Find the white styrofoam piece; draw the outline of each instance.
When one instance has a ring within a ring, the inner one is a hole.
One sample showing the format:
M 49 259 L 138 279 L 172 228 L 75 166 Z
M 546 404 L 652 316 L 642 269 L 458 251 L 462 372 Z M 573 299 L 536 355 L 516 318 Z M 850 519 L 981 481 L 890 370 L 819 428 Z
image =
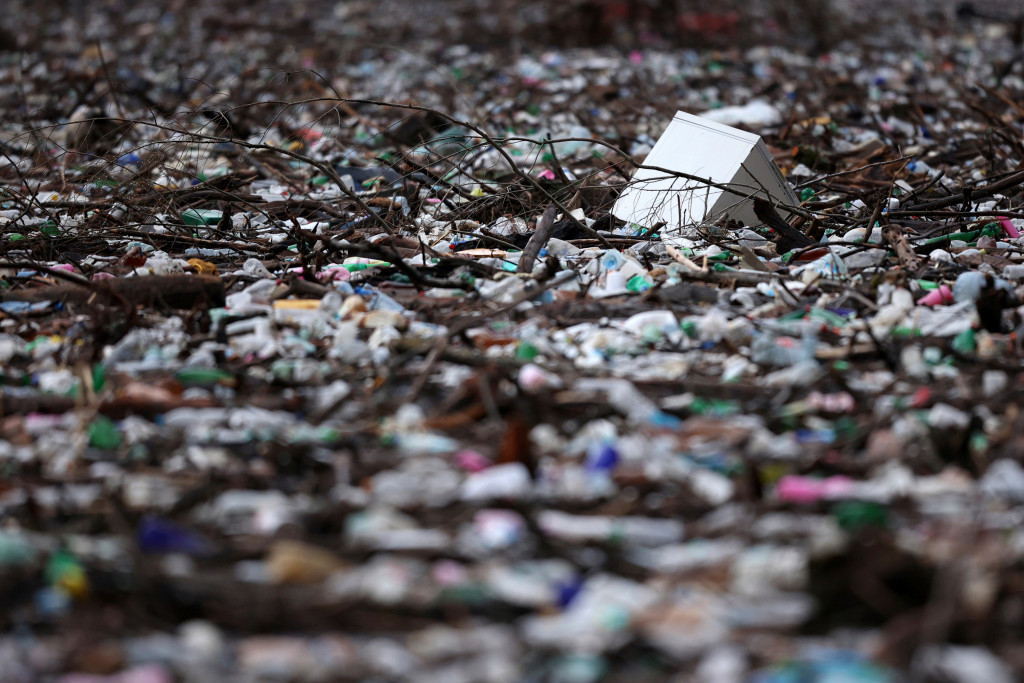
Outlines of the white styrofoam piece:
M 749 226 L 759 224 L 748 196 L 755 194 L 773 201 L 793 205 L 799 204 L 799 200 L 781 173 L 760 136 L 679 111 L 645 160 L 644 164 L 707 179 L 729 187 L 729 191 L 648 168 L 639 168 L 614 205 L 612 214 L 625 221 L 647 227 L 662 221 L 666 223 L 665 233 L 679 227 L 717 219 L 725 214 Z M 787 213 L 780 209 L 779 214 L 785 219 Z

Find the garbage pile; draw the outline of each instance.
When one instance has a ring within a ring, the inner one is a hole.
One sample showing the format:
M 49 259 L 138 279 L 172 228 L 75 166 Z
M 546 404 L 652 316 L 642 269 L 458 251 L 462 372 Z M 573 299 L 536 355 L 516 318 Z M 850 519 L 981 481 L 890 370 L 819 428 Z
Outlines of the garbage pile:
M 1023 79 L 1010 25 L 988 20 L 886 26 L 891 42 L 841 41 L 817 58 L 782 46 L 719 49 L 523 50 L 518 57 L 428 41 L 352 54 L 295 43 L 296 16 L 283 16 L 279 33 L 253 8 L 214 20 L 209 8 L 107 3 L 94 24 L 38 23 L 39 44 L 14 35 L 0 59 L 0 247 L 0 472 L 0 680 L 117 683 L 189 681 L 885 681 L 1015 681 L 1024 671 L 1018 632 L 1024 620 L 1024 479 L 1020 385 L 1024 305 Z M 726 202 L 683 222 L 615 211 L 677 109 L 754 134 L 788 186 L 782 197 L 733 184 L 757 220 Z M 341 2 L 321 26 L 357 34 L 368 6 Z

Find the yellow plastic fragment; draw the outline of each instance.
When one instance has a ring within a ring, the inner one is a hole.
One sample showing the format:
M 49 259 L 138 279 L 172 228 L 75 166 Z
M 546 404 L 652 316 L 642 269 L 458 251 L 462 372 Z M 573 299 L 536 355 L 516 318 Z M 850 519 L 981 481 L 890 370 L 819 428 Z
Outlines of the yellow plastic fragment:
M 195 270 L 198 274 L 207 275 L 215 275 L 219 273 L 217 266 L 210 262 L 197 258 L 188 259 L 188 262 Z
M 317 315 L 317 312 L 321 304 L 320 300 L 314 299 L 284 299 L 273 302 L 273 318 L 275 322 L 287 324 L 301 324 L 305 321 Z
M 275 310 L 285 309 L 298 310 L 316 310 L 319 306 L 321 302 L 317 299 L 282 299 L 274 302 L 273 306 Z

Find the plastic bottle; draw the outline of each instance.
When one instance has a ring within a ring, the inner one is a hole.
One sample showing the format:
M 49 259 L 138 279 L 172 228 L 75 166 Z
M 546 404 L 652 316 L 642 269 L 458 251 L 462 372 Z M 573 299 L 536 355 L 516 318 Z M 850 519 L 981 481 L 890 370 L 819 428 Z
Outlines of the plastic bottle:
M 250 276 L 261 278 L 273 278 L 273 276 L 267 268 L 263 265 L 261 261 L 255 258 L 248 258 L 243 265 L 243 271 Z
M 462 483 L 461 496 L 464 501 L 481 501 L 499 499 L 519 499 L 528 495 L 532 490 L 532 483 L 529 472 L 522 463 L 509 463 L 495 466 L 471 475 Z
M 787 367 L 803 362 L 814 361 L 817 344 L 817 336 L 811 333 L 808 325 L 799 341 L 795 338 L 786 336 L 776 336 L 769 332 L 764 332 L 754 336 L 751 346 L 751 359 L 756 363 L 764 365 Z
M 988 286 L 989 276 L 984 273 L 972 270 L 960 274 L 955 282 L 953 289 L 953 297 L 956 302 L 971 301 L 976 301 L 984 288 Z M 1012 292 L 1012 284 L 1000 278 L 992 278 L 992 286 Z
M 632 546 L 658 547 L 667 544 L 680 542 L 683 538 L 685 528 L 682 521 L 670 519 L 661 519 L 633 516 L 621 517 L 576 515 L 554 510 L 545 510 L 538 517 L 538 525 L 546 535 L 571 543 L 604 542 Z

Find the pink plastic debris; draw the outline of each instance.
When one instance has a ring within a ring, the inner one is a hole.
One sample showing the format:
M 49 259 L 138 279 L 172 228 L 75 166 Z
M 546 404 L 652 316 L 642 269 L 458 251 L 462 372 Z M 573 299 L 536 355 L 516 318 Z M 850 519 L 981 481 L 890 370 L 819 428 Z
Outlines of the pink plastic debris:
M 477 451 L 467 449 L 457 452 L 454 456 L 456 463 L 464 470 L 475 473 L 484 470 L 491 464 L 488 459 Z
M 87 674 L 79 674 L 75 673 L 66 675 L 59 679 L 59 683 L 172 683 L 171 674 L 161 665 L 145 665 L 129 669 L 111 676 L 103 676 Z
M 797 475 L 786 475 L 781 478 L 776 487 L 776 494 L 782 501 L 805 504 L 809 504 L 824 499 L 840 497 L 846 494 L 852 489 L 853 481 L 847 477 L 837 476 L 819 479 Z
M 825 394 L 816 391 L 812 391 L 807 398 L 807 402 L 815 408 L 830 413 L 846 413 L 851 412 L 855 409 L 856 405 L 855 399 L 849 393 L 841 392 Z
M 350 271 L 343 267 L 331 268 L 321 271 L 317 274 L 317 278 L 321 280 L 342 281 L 350 279 L 351 275 Z
M 455 561 L 446 559 L 441 559 L 433 567 L 431 572 L 434 579 L 442 586 L 449 586 L 463 583 L 468 580 L 468 573 L 463 565 Z
M 536 365 L 531 363 L 523 366 L 518 373 L 518 382 L 521 388 L 528 392 L 534 392 L 546 389 L 554 388 L 560 386 L 561 382 L 558 376 L 543 369 Z
M 999 222 L 1003 227 L 1008 237 L 1012 238 L 1016 238 L 1020 237 L 1020 233 L 1009 218 L 1005 217 L 999 217 Z
M 934 306 L 944 305 L 952 303 L 954 299 L 951 289 L 945 285 L 940 285 L 937 289 L 933 290 L 917 301 L 919 305 Z

